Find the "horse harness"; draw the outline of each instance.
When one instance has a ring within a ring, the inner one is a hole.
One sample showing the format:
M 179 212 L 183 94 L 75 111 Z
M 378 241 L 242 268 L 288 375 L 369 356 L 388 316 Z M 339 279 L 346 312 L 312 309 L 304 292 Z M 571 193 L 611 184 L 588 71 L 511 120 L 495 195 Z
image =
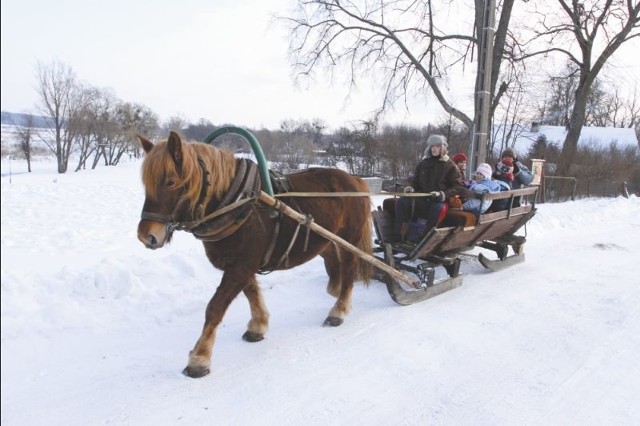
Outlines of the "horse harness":
M 192 233 L 197 239 L 207 242 L 216 242 L 228 237 L 237 231 L 248 219 L 254 211 L 257 200 L 257 195 L 261 189 L 261 181 L 256 163 L 247 159 L 238 159 L 235 177 L 224 197 L 217 205 L 212 213 L 205 214 L 212 187 L 211 174 L 203 160 L 198 157 L 198 162 L 203 174 L 201 191 L 196 206 L 196 220 L 188 222 L 180 222 L 174 219 L 181 204 L 179 202 L 170 215 L 166 215 L 142 211 L 141 218 L 166 223 L 167 231 L 182 230 Z M 307 229 L 304 247 L 305 251 L 307 247 L 310 230 L 308 224 L 314 220 L 309 216 L 304 224 L 298 224 L 284 253 L 276 262 L 272 264 L 272 257 L 280 232 L 284 216 L 283 211 L 278 211 L 277 218 L 272 237 L 264 257 L 259 273 L 264 274 L 269 273 L 288 261 L 289 254 L 297 238 L 301 226 L 305 225 Z M 283 193 L 291 191 L 292 187 L 287 177 L 281 173 L 270 170 L 270 178 L 276 192 Z M 299 205 L 292 200 L 296 210 L 300 211 Z
M 261 183 L 258 173 L 257 165 L 248 159 L 239 159 L 236 170 L 236 175 L 227 192 L 211 214 L 205 216 L 206 198 L 198 206 L 198 214 L 201 218 L 196 225 L 190 231 L 198 240 L 215 242 L 223 239 L 235 233 L 239 227 L 243 225 L 253 212 L 253 202 L 261 188 Z M 210 173 L 206 168 L 202 171 L 206 175 L 208 188 L 213 186 L 210 181 Z

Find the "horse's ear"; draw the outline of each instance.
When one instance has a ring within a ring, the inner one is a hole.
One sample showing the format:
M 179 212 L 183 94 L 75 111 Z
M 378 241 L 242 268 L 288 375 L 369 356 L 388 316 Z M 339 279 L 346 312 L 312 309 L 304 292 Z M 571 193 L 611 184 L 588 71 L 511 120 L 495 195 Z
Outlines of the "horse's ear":
M 145 153 L 148 153 L 153 149 L 154 145 L 153 143 L 144 137 L 140 135 L 137 135 L 137 137 L 141 144 Z
M 180 137 L 175 131 L 171 131 L 169 136 L 168 143 L 168 149 L 174 160 L 179 167 L 182 163 L 183 158 L 182 147 L 182 142 Z

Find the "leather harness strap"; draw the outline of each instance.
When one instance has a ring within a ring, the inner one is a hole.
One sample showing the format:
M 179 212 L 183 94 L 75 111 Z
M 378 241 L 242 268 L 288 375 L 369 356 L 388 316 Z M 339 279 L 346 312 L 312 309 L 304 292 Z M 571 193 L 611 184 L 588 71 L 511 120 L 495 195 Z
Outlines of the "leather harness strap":
M 227 237 L 235 232 L 250 216 L 253 212 L 255 198 L 261 186 L 257 165 L 249 160 L 245 159 L 240 159 L 235 177 L 229 189 L 213 213 L 200 219 L 198 224 L 191 229 L 194 236 L 202 241 L 218 241 Z

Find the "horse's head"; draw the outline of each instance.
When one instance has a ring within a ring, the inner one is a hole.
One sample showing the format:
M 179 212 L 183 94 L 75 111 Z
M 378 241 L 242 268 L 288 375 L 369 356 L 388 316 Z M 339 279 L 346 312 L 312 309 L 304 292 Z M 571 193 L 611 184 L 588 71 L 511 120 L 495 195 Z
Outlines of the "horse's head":
M 185 163 L 185 147 L 179 135 L 175 132 L 171 132 L 168 140 L 155 145 L 143 136 L 137 136 L 145 152 L 145 159 L 142 166 L 142 179 L 145 189 L 145 198 L 141 218 L 138 227 L 138 238 L 147 248 L 154 249 L 162 247 L 171 240 L 172 234 L 178 223 L 178 217 L 185 208 L 184 198 L 187 182 L 184 177 L 183 171 Z
M 167 141 L 154 144 L 142 136 L 138 138 L 145 152 L 145 159 L 142 166 L 142 179 L 145 189 L 145 200 L 138 228 L 138 238 L 148 248 L 154 249 L 162 247 L 171 240 L 173 231 L 177 229 L 191 231 L 204 216 L 208 209 L 214 209 L 229 189 L 236 175 L 236 159 L 230 150 L 216 148 L 208 144 L 183 142 L 177 133 L 171 132 Z

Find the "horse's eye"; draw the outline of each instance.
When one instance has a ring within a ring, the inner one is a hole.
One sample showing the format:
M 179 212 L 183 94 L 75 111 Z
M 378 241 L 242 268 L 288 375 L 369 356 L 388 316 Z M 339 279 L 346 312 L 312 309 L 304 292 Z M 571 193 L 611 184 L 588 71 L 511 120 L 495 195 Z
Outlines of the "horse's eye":
M 175 185 L 175 180 L 171 179 L 167 179 L 165 182 L 165 186 L 170 187 L 174 187 Z

